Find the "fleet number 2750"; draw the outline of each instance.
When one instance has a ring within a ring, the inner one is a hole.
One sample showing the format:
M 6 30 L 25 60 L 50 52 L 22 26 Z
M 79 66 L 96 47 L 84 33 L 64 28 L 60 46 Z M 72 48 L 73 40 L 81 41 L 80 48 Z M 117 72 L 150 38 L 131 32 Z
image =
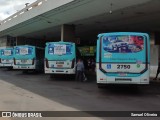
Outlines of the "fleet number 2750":
M 130 69 L 130 65 L 117 65 L 117 69 Z

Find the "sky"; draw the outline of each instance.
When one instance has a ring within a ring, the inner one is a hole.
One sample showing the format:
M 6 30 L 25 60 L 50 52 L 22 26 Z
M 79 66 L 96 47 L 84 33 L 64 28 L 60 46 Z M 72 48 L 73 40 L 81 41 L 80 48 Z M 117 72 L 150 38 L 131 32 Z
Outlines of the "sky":
M 30 3 L 30 4 L 36 1 L 37 0 L 0 0 L 0 21 L 3 20 L 8 17 L 20 10 L 24 8 L 25 7 L 25 3 Z

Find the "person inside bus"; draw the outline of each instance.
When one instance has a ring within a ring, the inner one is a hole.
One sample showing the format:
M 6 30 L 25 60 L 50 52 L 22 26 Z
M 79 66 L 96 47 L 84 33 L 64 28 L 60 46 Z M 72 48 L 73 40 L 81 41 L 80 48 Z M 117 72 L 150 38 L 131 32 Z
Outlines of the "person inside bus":
M 76 81 L 83 81 L 83 80 L 84 66 L 83 61 L 80 59 L 78 59 L 78 61 L 76 65 Z
M 158 62 L 158 67 L 157 71 L 156 76 L 153 80 L 157 80 L 157 78 L 160 72 L 160 58 Z

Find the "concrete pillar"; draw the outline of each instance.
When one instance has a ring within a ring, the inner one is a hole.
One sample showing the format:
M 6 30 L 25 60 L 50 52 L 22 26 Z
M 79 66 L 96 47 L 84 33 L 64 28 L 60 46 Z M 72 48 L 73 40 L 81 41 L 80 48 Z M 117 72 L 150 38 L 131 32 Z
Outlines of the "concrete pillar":
M 4 37 L 0 37 L 0 48 L 2 48 L 6 46 L 7 46 L 7 36 L 2 36 Z
M 15 37 L 9 36 L 2 36 L 4 37 L 0 37 L 0 47 L 3 48 L 4 46 L 4 48 L 8 46 L 9 47 L 11 47 L 15 45 Z
M 73 25 L 69 25 L 63 24 L 61 27 L 61 41 L 65 41 L 76 42 L 75 31 L 75 26 Z
M 150 48 L 151 52 L 150 50 L 151 54 L 150 53 L 151 57 L 149 58 L 151 58 L 150 65 L 150 77 L 155 77 L 156 75 L 157 70 L 158 66 L 158 62 L 159 50 L 159 46 L 157 45 L 151 45 L 151 50 Z
M 150 38 L 150 46 L 151 44 L 150 49 L 150 56 L 151 54 L 150 59 L 151 57 L 150 66 L 150 77 L 155 77 L 156 75 L 157 70 L 158 66 L 158 60 L 160 56 L 159 55 L 160 52 L 159 47 L 160 49 L 159 45 L 160 43 L 159 42 L 159 38 L 160 38 L 157 33 L 151 33 L 149 34 Z

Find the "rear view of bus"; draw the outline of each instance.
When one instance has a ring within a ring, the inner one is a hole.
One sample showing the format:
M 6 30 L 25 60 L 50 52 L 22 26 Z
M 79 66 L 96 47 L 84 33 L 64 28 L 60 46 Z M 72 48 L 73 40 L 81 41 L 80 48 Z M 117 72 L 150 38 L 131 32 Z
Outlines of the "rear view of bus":
M 5 49 L 1 49 L 1 54 L 0 52 L 1 56 L 0 54 L 1 58 L 0 60 L 1 66 L 1 67 L 10 68 L 14 67 L 13 66 L 13 48 L 3 48 Z
M 122 32 L 118 32 L 120 33 L 108 33 L 100 34 L 98 35 L 97 48 L 96 62 L 97 72 L 97 82 L 99 88 L 103 85 L 108 84 L 149 84 L 149 74 L 150 54 L 150 43 L 148 34 L 142 33 Z
M 45 55 L 45 73 L 48 74 L 75 74 L 76 58 L 75 47 L 75 43 L 69 42 L 48 42 L 47 44 L 46 42 Z
M 19 69 L 25 71 L 31 70 L 35 70 L 39 69 L 36 67 L 39 67 L 37 63 L 40 61 L 37 59 L 36 52 L 36 47 L 34 46 L 24 45 L 22 46 L 15 46 L 14 49 L 14 63 L 13 68 L 15 69 Z

